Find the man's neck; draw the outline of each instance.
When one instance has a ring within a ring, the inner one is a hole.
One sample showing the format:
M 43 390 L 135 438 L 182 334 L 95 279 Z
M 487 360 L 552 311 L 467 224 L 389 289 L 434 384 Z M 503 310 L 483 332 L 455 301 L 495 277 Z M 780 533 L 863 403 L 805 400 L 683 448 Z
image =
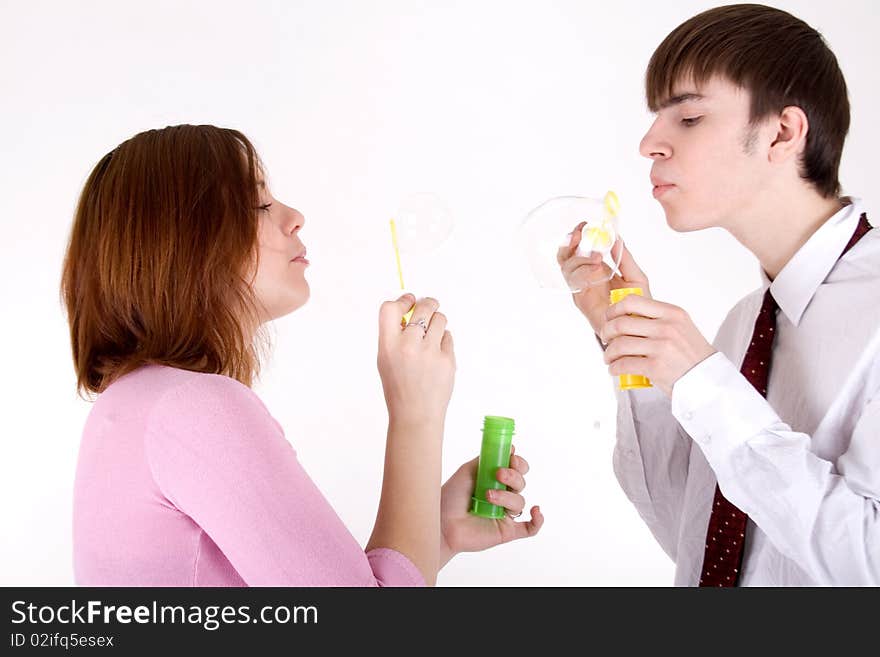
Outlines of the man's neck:
M 768 277 L 773 280 L 797 252 L 824 223 L 844 206 L 838 197 L 824 198 L 811 188 L 800 188 L 789 194 L 770 194 L 762 201 L 757 201 L 746 211 L 745 216 L 737 217 L 735 225 L 728 228 L 730 233 L 756 256 Z

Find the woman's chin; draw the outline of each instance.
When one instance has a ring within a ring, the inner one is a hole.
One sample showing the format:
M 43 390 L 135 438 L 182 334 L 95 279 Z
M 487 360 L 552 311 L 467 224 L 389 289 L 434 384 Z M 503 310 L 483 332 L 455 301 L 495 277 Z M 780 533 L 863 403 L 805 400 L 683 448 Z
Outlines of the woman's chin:
M 285 307 L 282 315 L 287 315 L 299 309 L 305 305 L 310 298 L 310 289 L 307 283 L 304 288 L 297 291 L 297 294 Z
M 285 301 L 273 304 L 269 310 L 263 313 L 262 323 L 279 319 L 294 312 L 299 309 L 307 303 L 310 297 L 308 286 L 307 285 L 304 291 L 300 290 L 296 296 Z

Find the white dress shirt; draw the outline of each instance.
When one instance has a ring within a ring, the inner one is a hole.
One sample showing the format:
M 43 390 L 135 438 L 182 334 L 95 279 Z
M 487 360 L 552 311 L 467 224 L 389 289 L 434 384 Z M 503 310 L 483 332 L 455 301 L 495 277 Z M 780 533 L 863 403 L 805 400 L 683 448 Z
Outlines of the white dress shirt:
M 880 585 L 880 271 L 880 229 L 872 229 L 838 262 L 865 209 L 857 198 L 851 201 L 817 230 L 771 283 L 762 271 L 763 287 L 741 300 L 729 313 L 713 342 L 717 352 L 690 370 L 674 385 L 671 401 L 658 388 L 618 392 L 618 434 L 613 459 L 617 479 L 664 550 L 676 563 L 675 585 L 692 586 L 699 582 L 716 480 L 725 497 L 749 516 L 740 581 L 741 586 Z M 739 371 L 767 285 L 780 306 L 766 400 Z

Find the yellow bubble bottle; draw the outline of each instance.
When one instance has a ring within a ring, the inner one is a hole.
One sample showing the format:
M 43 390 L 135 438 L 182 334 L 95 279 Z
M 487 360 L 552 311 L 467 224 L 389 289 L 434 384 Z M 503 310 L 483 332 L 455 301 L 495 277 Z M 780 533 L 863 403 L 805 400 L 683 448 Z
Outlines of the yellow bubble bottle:
M 637 389 L 653 387 L 650 381 L 647 377 L 641 375 L 623 374 L 619 376 L 619 386 L 621 390 Z M 613 305 L 631 294 L 643 296 L 643 290 L 638 287 L 612 289 L 610 292 L 610 303 Z

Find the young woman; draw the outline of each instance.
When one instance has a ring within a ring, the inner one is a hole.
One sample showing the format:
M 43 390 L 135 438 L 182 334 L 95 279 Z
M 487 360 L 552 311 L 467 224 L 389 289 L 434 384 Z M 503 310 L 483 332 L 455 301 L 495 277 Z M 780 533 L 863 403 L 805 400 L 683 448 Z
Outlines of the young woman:
M 438 571 L 456 552 L 480 550 L 538 532 L 544 519 L 535 506 L 527 523 L 513 520 L 523 511 L 526 460 L 512 455 L 510 469 L 498 469 L 498 480 L 510 487 L 488 499 L 508 509 L 508 517 L 492 522 L 468 514 L 477 459 L 463 465 L 441 488 L 441 448 L 446 410 L 452 392 L 455 367 L 453 342 L 436 300 L 405 295 L 380 307 L 378 364 L 389 416 L 383 485 L 376 521 L 365 551 L 360 547 L 299 463 L 282 429 L 250 387 L 257 375 L 265 341 L 261 326 L 302 306 L 309 297 L 306 250 L 299 236 L 305 217 L 272 197 L 254 147 L 241 132 L 209 126 L 180 125 L 137 134 L 103 157 L 91 173 L 81 195 L 64 264 L 62 291 L 69 318 L 73 357 L 80 392 L 99 393 L 82 434 L 74 494 L 74 561 L 76 582 L 83 585 L 162 586 L 260 585 L 267 586 L 434 585 Z M 403 329 L 400 318 L 414 306 L 412 321 Z

